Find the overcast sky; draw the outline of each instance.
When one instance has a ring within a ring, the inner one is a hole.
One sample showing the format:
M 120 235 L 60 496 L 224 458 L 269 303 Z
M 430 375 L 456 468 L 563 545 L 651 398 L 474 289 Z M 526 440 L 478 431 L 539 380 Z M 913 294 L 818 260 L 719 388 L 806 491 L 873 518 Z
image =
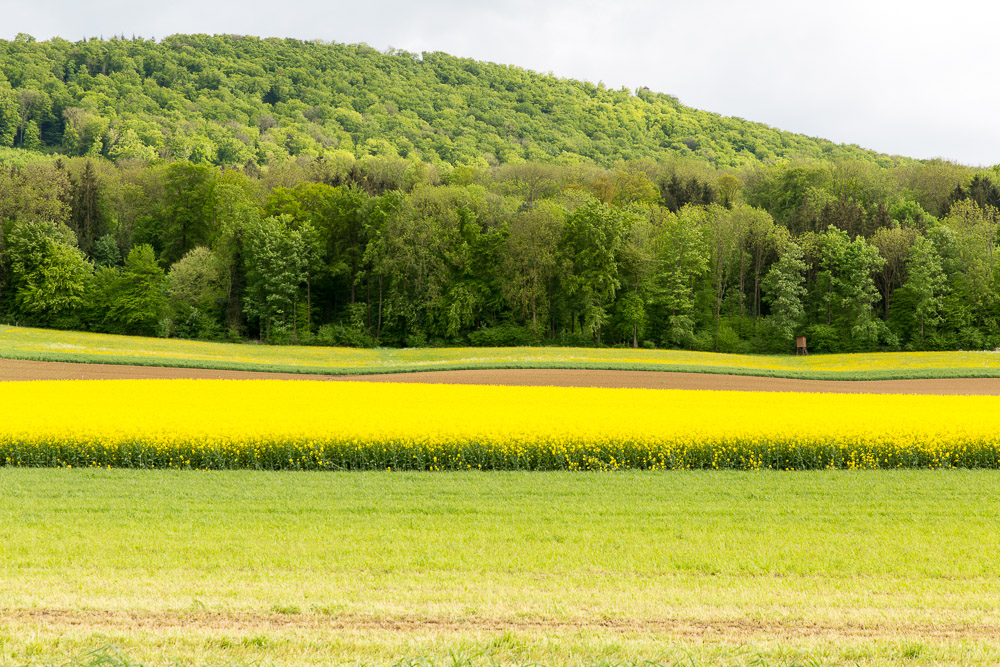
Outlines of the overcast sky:
M 173 0 L 150 2 L 139 0 L 0 0 L 0 38 L 9 39 L 22 31 L 43 40 L 56 35 L 73 41 L 92 36 L 132 35 L 159 38 L 176 33 L 228 33 L 365 43 L 381 50 L 392 47 L 414 52 L 439 51 L 633 89 L 642 86 L 676 96 L 689 106 L 761 122 L 783 129 L 918 158 L 942 157 L 974 165 L 1000 164 L 1000 92 L 995 71 L 1000 60 L 1000 40 L 995 39 L 1000 3 L 960 0 L 945 3 L 920 0 L 844 0 L 817 2 L 806 0 L 573 0 L 425 0 L 404 2 L 393 0 Z

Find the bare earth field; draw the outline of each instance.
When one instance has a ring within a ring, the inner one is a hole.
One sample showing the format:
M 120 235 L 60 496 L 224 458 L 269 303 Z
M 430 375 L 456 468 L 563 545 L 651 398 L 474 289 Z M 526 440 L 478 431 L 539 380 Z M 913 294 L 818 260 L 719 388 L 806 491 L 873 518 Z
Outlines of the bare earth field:
M 806 380 L 713 374 L 647 371 L 567 369 L 499 369 L 436 371 L 344 376 L 234 371 L 167 367 L 27 361 L 0 359 L 0 381 L 127 379 L 279 379 L 325 381 L 348 381 L 491 385 L 669 389 L 833 393 L 920 394 L 929 395 L 1000 395 L 1000 378 L 932 379 L 853 381 Z

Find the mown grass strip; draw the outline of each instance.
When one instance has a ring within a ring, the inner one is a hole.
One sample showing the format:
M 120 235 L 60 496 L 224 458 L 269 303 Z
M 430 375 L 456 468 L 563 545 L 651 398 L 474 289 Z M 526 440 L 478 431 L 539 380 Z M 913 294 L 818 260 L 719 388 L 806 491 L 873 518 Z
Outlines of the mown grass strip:
M 0 327 L 0 358 L 30 360 L 158 366 L 332 375 L 505 368 L 616 369 L 716 373 L 788 378 L 850 380 L 1000 377 L 1000 352 L 934 352 L 815 355 L 809 357 L 740 355 L 674 350 L 644 350 L 597 348 L 480 348 L 358 349 L 216 343 L 10 327 Z
M 522 369 L 619 370 L 691 373 L 810 380 L 866 381 L 883 380 L 1000 378 L 1000 371 L 992 368 L 951 368 L 850 371 L 809 371 L 662 363 L 621 362 L 533 361 L 504 361 L 424 363 L 410 366 L 367 366 L 361 368 L 319 365 L 306 367 L 290 364 L 251 362 L 237 362 L 210 360 L 160 359 L 119 355 L 102 356 L 79 354 L 0 352 L 0 357 L 14 360 L 180 368 L 341 376 L 369 375 L 408 374 L 432 371 Z

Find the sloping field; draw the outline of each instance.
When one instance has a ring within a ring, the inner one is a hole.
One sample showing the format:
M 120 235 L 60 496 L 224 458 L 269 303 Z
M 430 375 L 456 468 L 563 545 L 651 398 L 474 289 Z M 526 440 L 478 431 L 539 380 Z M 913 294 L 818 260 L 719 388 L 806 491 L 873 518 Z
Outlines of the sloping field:
M 308 374 L 371 374 L 439 370 L 515 368 L 647 370 L 832 380 L 850 380 L 1000 377 L 1000 352 L 940 352 L 815 355 L 810 357 L 741 355 L 671 350 L 646 350 L 595 348 L 475 348 L 361 349 L 213 343 L 33 329 L 0 326 L 0 358 L 27 360 L 117 364 Z

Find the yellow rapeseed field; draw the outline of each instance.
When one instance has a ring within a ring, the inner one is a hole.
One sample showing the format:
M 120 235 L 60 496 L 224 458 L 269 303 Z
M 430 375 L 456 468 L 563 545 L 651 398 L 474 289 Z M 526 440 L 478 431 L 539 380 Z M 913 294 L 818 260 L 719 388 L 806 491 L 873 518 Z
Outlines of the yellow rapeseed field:
M 791 468 L 1000 467 L 1000 397 L 861 395 L 642 390 L 274 381 L 141 380 L 131 381 L 0 383 L 0 464 L 16 466 L 111 466 L 165 468 L 367 469 L 562 469 Z

